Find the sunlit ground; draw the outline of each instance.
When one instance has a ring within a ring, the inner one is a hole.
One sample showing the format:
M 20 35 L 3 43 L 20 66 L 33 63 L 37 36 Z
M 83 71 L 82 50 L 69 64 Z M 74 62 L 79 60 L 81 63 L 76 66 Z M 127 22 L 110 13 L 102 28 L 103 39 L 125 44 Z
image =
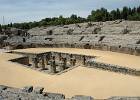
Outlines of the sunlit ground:
M 0 84 L 5 85 L 16 87 L 20 87 L 20 88 L 27 85 L 40 86 L 45 87 L 45 90 L 51 92 L 62 93 L 66 95 L 66 97 L 70 97 L 74 95 L 87 95 L 92 96 L 97 99 L 104 99 L 113 96 L 139 96 L 140 94 L 140 86 L 139 88 L 140 81 L 140 77 L 138 77 L 111 72 L 99 70 L 91 68 L 88 68 L 80 66 L 63 74 L 59 75 L 50 75 L 26 68 L 19 64 L 14 63 L 7 61 L 10 59 L 21 57 L 21 55 L 5 53 L 0 53 Z M 57 48 L 35 48 L 31 49 L 27 49 L 19 50 L 17 51 L 24 52 L 28 52 L 37 53 L 51 51 L 55 51 L 80 54 L 92 55 L 97 56 L 97 61 L 102 62 L 108 63 L 125 66 L 133 68 L 140 69 L 140 57 L 132 55 L 117 53 L 112 52 L 108 51 L 90 50 L 83 49 Z

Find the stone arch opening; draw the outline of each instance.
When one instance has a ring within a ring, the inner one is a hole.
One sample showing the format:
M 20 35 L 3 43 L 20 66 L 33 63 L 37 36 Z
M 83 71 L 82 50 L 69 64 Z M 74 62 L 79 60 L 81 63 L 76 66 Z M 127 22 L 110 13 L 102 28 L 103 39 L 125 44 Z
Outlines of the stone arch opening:
M 91 45 L 89 44 L 85 44 L 84 47 L 84 49 L 90 49 L 91 47 Z
M 17 44 L 16 49 L 24 49 L 24 46 L 22 45 L 18 45 Z

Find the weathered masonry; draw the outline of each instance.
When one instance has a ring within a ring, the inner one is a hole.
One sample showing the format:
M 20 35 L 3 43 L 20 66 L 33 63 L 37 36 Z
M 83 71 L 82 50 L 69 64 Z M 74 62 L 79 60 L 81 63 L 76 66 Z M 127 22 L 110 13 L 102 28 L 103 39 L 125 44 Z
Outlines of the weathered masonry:
M 74 69 L 75 67 L 82 66 L 89 68 L 89 67 L 92 68 L 102 69 L 103 70 L 110 71 L 118 73 L 127 74 L 136 76 L 140 76 L 140 70 L 135 69 L 126 67 L 125 66 L 121 66 L 109 64 L 98 62 L 97 63 L 96 58 L 95 56 L 91 56 L 78 54 L 74 54 L 58 52 L 52 52 L 36 53 L 38 54 L 32 53 L 26 53 L 14 51 L 11 52 L 13 53 L 20 54 L 26 57 L 16 58 L 18 59 L 12 59 L 11 61 L 20 63 L 21 64 L 26 65 L 26 67 L 43 72 L 51 74 L 58 74 L 58 75 L 68 71 Z
M 27 57 L 22 57 L 20 58 L 14 59 L 10 60 L 10 61 L 19 63 L 25 65 L 29 65 L 29 58 Z
M 62 73 L 66 71 L 74 68 L 79 66 L 80 65 L 85 65 L 87 60 L 92 59 L 90 58 L 94 59 L 95 58 L 94 56 L 80 55 L 76 54 L 72 54 L 57 52 L 49 52 L 36 54 L 32 53 L 28 53 L 14 52 L 14 51 L 11 53 L 21 54 L 27 58 L 29 59 L 27 60 L 26 58 L 23 62 L 23 59 L 20 58 L 12 60 L 11 61 L 17 62 L 22 64 L 27 65 L 27 67 L 37 70 L 38 70 L 48 73 L 53 74 L 57 74 Z
M 34 47 L 38 48 L 39 47 L 56 48 L 72 48 L 89 49 L 93 49 L 109 51 L 124 53 L 134 55 L 140 56 L 140 35 L 116 35 L 98 34 L 89 34 L 85 35 L 52 35 L 36 36 L 24 37 L 16 37 L 16 36 L 10 39 L 3 43 L 4 47 L 10 46 L 9 47 L 9 49 L 17 49 L 30 48 Z M 22 40 L 26 40 L 25 42 Z
M 51 93 L 43 90 L 45 89 L 42 87 L 36 87 L 30 86 L 26 86 L 20 89 L 19 88 L 15 88 L 6 86 L 0 85 L 0 92 L 1 90 L 0 95 L 1 93 L 0 98 L 2 100 L 6 100 L 4 99 L 11 100 L 26 100 L 24 99 L 30 100 L 28 99 L 37 100 L 35 99 L 40 100 L 98 100 L 94 98 L 94 97 L 82 95 L 76 95 L 70 98 L 65 98 L 67 97 L 63 94 L 59 93 Z M 103 100 L 140 100 L 140 97 L 138 96 L 133 97 L 121 96 L 112 96 L 114 97 L 110 97 Z
M 140 76 L 140 70 L 130 68 L 122 66 L 115 65 L 111 64 L 107 64 L 95 61 L 92 59 L 91 59 L 87 61 L 86 64 L 87 66 L 91 68 L 95 68 L 105 70 L 119 73 L 132 75 L 136 76 Z

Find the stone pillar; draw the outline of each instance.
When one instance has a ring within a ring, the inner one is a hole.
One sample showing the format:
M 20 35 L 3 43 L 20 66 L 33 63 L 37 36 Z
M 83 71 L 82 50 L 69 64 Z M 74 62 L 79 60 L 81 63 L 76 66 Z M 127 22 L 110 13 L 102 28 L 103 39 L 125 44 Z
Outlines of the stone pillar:
M 83 56 L 83 65 L 87 64 L 86 63 L 86 58 L 87 57 Z
M 51 57 L 51 60 L 55 60 L 55 56 L 53 54 Z
M 62 56 L 60 52 L 59 54 L 59 60 L 61 61 L 62 60 Z
M 136 47 L 134 51 L 134 54 L 138 56 L 140 55 L 140 49 Z
M 45 64 L 48 65 L 49 61 L 50 57 L 49 59 L 49 55 L 46 55 L 45 58 Z
M 70 64 L 73 66 L 75 66 L 76 62 L 76 59 L 75 58 L 71 58 L 70 60 Z
M 71 57 L 70 60 L 70 64 L 71 66 L 73 62 L 71 61 L 73 61 Z
M 41 57 L 41 62 L 40 62 L 42 70 L 43 69 L 45 69 L 45 66 L 44 57 Z
M 51 60 L 50 63 L 50 69 L 49 69 L 51 73 L 56 73 L 56 67 L 55 60 Z
M 74 55 L 70 54 L 70 59 L 74 57 L 72 56 Z
M 76 64 L 76 59 L 74 59 L 73 66 L 77 65 Z
M 62 58 L 62 62 L 61 60 L 59 64 L 60 68 L 60 71 L 62 71 L 66 69 L 67 61 L 67 59 L 66 58 Z
M 35 58 L 32 58 L 33 63 L 33 67 L 36 68 L 38 68 L 38 60 L 35 56 Z
M 62 71 L 65 70 L 64 63 L 65 62 L 61 61 L 59 63 L 59 67 L 60 69 L 58 70 Z
M 63 64 L 64 62 L 63 66 L 65 70 L 66 69 L 67 63 L 67 58 L 63 58 Z

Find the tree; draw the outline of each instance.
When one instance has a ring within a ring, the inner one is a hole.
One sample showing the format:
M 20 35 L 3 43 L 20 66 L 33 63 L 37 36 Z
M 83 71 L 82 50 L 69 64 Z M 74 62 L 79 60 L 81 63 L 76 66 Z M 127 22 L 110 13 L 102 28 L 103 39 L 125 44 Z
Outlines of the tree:
M 73 14 L 72 14 L 70 18 L 74 20 L 77 20 L 77 15 Z
M 140 21 L 140 14 L 138 13 L 134 13 L 136 14 L 130 15 L 128 17 L 129 20 L 133 20 Z
M 94 16 L 96 12 L 97 11 L 92 10 L 91 13 L 91 15 L 88 15 L 87 20 L 90 21 L 95 21 Z
M 65 17 L 64 19 L 62 15 L 60 15 L 59 18 L 59 24 L 64 25 L 65 23 Z
M 13 27 L 12 21 L 10 24 L 10 27 Z
M 121 19 L 121 13 L 119 9 L 117 7 L 116 15 L 116 19 Z
M 100 9 L 95 10 L 97 11 L 93 10 L 91 13 L 91 15 L 89 15 L 87 19 L 90 21 L 105 21 L 109 20 L 109 14 L 107 10 L 108 9 L 102 8 Z
M 111 20 L 116 20 L 117 18 L 117 12 L 114 10 L 113 9 L 110 13 L 111 17 Z
M 140 13 L 140 5 L 137 9 L 137 13 Z
M 122 18 L 126 20 L 127 20 L 128 14 L 129 14 L 128 11 L 128 7 L 123 7 L 122 14 Z
M 132 10 L 132 14 L 133 14 L 137 12 L 135 6 Z
M 118 9 L 118 8 L 108 12 L 108 10 L 104 8 L 101 8 L 96 10 L 92 10 L 90 16 L 89 14 L 87 18 L 83 18 L 74 14 L 73 14 L 69 17 L 64 17 L 61 15 L 58 17 L 47 18 L 43 19 L 40 21 L 37 22 L 33 21 L 35 22 L 21 23 L 12 23 L 5 25 L 2 26 L 3 29 L 6 29 L 8 27 L 13 27 L 23 29 L 28 29 L 36 27 L 46 26 L 53 25 L 61 25 L 70 24 L 81 23 L 91 21 L 107 21 L 121 19 L 130 20 L 134 20 L 139 21 L 140 19 L 140 5 L 139 7 L 135 8 L 137 7 L 131 8 L 125 7 L 124 6 L 122 10 Z M 1 28 L 0 30 L 1 32 Z
M 102 16 L 102 21 L 106 21 L 110 18 L 108 18 L 108 13 L 107 9 L 103 8 L 99 9 L 101 10 Z
M 132 11 L 130 7 L 128 10 L 128 15 L 132 15 Z
M 0 23 L 0 32 L 2 32 L 2 25 Z

